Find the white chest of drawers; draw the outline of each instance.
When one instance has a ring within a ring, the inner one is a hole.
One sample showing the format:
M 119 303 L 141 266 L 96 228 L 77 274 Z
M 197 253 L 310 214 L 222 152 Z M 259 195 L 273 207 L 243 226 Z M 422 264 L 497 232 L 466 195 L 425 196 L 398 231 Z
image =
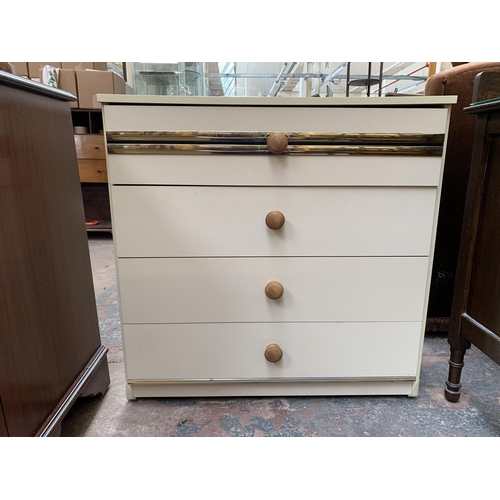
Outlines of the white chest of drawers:
M 109 182 L 128 398 L 167 396 L 310 395 L 417 394 L 433 250 L 450 107 L 456 98 L 264 99 L 175 98 L 101 95 L 107 144 Z

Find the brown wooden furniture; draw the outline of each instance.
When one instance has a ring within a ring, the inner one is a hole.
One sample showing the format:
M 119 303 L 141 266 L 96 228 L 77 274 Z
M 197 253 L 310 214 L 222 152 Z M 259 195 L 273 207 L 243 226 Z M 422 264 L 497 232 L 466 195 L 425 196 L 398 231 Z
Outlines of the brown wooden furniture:
M 81 182 L 107 182 L 107 173 L 105 157 L 105 147 L 103 135 L 85 134 L 80 135 L 75 135 L 75 143 L 78 161 L 78 165 Z
M 101 345 L 89 254 L 69 103 L 73 97 L 68 93 L 15 76 L 0 72 L 0 325 L 0 436 L 42 436 L 57 435 L 64 416 L 78 397 L 106 392 L 110 380 L 106 357 L 107 349 Z
M 84 134 L 75 134 L 74 137 L 77 155 L 82 195 L 84 204 L 85 218 L 87 222 L 97 221 L 96 225 L 88 225 L 86 231 L 111 232 L 111 216 L 108 185 L 105 144 L 103 132 L 102 110 L 98 109 L 79 109 L 71 109 L 71 114 L 74 127 L 85 127 L 88 133 Z
M 425 96 L 458 95 L 457 103 L 452 106 L 442 185 L 442 191 L 439 212 L 430 290 L 426 330 L 430 332 L 438 331 L 447 332 L 449 328 L 449 320 L 451 312 L 459 252 L 460 238 L 471 162 L 476 116 L 463 113 L 463 109 L 472 102 L 475 77 L 482 72 L 500 72 L 500 62 L 471 62 L 465 64 L 453 63 L 456 67 L 435 74 L 426 81 Z
M 461 387 L 460 380 L 466 351 L 473 344 L 500 365 L 500 98 L 491 100 L 492 96 L 500 97 L 500 73 L 482 73 L 477 76 L 474 92 L 473 104 L 464 110 L 464 113 L 477 115 L 477 120 L 463 225 L 449 334 L 448 339 L 451 349 L 449 376 L 444 390 L 447 401 L 455 402 L 459 400 Z

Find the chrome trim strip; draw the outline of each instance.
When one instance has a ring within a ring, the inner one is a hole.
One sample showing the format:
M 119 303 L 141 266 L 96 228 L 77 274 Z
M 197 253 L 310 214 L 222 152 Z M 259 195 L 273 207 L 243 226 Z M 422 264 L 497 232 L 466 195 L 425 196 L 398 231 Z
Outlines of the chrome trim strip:
M 258 132 L 196 131 L 108 131 L 106 134 L 108 142 L 127 142 L 131 141 L 140 142 L 160 142 L 164 141 L 179 142 L 195 142 L 210 143 L 233 142 L 264 143 L 271 132 Z M 412 144 L 429 144 L 442 145 L 444 141 L 444 134 L 393 133 L 356 133 L 304 132 L 280 132 L 287 136 L 289 144 L 306 142 L 317 143 L 341 144 L 362 143 L 393 144 L 405 143 Z
M 127 379 L 127 383 L 131 384 L 144 385 L 173 384 L 217 384 L 240 383 L 313 383 L 348 382 L 375 382 L 408 381 L 415 381 L 416 377 L 409 377 L 400 376 L 388 377 L 353 377 L 349 378 L 337 377 L 329 377 L 325 378 L 319 377 L 298 377 L 276 378 L 251 378 L 219 379 L 215 378 L 207 379 L 153 379 L 149 380 L 137 379 Z
M 108 154 L 120 154 L 167 155 L 172 154 L 177 155 L 182 154 L 197 155 L 220 154 L 247 154 L 272 155 L 265 145 L 256 145 L 236 144 L 232 145 L 198 144 L 108 144 Z M 274 155 L 272 156 L 293 155 L 391 155 L 414 156 L 442 156 L 443 146 L 400 146 L 378 145 L 343 146 L 317 145 L 300 146 L 290 145 L 282 155 Z

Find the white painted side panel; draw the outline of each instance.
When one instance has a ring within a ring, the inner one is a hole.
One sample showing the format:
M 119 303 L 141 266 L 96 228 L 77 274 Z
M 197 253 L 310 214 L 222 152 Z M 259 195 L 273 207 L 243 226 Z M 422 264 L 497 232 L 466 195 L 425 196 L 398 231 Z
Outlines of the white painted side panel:
M 123 323 L 199 323 L 216 322 L 373 321 L 422 321 L 428 261 L 426 257 L 378 257 L 290 258 L 225 258 L 117 259 L 117 267 L 120 278 L 120 292 Z M 265 294 L 264 289 L 269 280 L 279 280 L 286 290 L 279 300 L 270 300 Z
M 227 107 L 205 106 L 172 106 L 115 105 L 106 107 L 106 131 L 181 131 L 185 130 L 206 131 L 251 131 L 342 132 L 365 133 L 371 132 L 390 133 L 444 133 L 446 123 L 447 109 L 441 108 L 422 109 L 418 108 L 377 108 L 349 107 L 335 108 L 295 107 Z
M 111 184 L 142 184 L 248 186 L 438 186 L 442 159 L 438 157 L 429 157 L 373 156 L 369 157 L 351 156 L 254 156 L 244 155 L 240 156 L 208 155 L 204 156 L 186 155 L 123 155 L 109 154 L 108 159 L 108 176 Z
M 115 207 L 114 228 L 118 257 L 192 257 L 227 256 L 429 256 L 436 188 L 360 187 L 281 187 L 213 187 L 169 186 L 112 186 L 113 202 Z M 287 220 L 282 230 L 270 230 L 265 223 L 265 217 L 271 210 L 280 210 Z
M 265 379 L 298 377 L 341 378 L 416 377 L 417 356 L 421 323 L 294 323 L 170 325 L 124 325 L 124 337 L 128 347 L 127 356 L 127 380 L 191 379 Z M 265 347 L 271 343 L 277 343 L 283 351 L 283 358 L 278 363 L 269 363 L 264 356 Z

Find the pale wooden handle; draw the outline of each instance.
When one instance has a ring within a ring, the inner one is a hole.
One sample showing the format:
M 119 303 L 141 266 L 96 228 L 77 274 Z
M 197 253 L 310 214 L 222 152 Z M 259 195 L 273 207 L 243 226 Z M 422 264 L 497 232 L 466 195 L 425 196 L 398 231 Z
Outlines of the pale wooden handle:
M 287 149 L 288 145 L 288 139 L 286 135 L 282 133 L 271 133 L 267 138 L 267 147 L 270 152 L 274 154 L 281 154 Z
M 267 345 L 264 355 L 265 355 L 266 360 L 272 363 L 275 363 L 281 360 L 283 356 L 283 352 L 281 348 L 278 344 L 274 343 L 270 343 L 272 344 Z
M 274 230 L 278 230 L 282 228 L 285 222 L 285 218 L 283 214 L 279 211 L 272 211 L 267 214 L 267 215 L 265 220 L 266 224 L 270 229 Z
M 284 292 L 284 288 L 283 285 L 279 282 L 275 280 L 270 280 L 266 285 L 265 289 L 265 293 L 268 298 L 273 299 L 273 300 L 278 299 L 282 296 Z

